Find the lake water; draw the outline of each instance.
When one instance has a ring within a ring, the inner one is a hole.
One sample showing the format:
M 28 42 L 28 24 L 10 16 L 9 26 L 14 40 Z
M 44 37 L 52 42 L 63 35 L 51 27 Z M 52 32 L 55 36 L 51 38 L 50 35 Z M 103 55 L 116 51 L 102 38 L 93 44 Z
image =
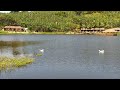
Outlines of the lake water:
M 118 36 L 104 36 L 84 35 L 0 35 L 0 55 L 3 56 L 8 56 L 12 57 L 16 56 L 20 57 L 21 56 L 30 55 L 35 58 L 35 62 L 25 67 L 17 68 L 15 70 L 5 71 L 0 72 L 0 78 L 3 79 L 105 79 L 120 79 L 120 37 Z M 39 52 L 38 48 L 39 49 L 43 49 L 45 50 L 43 55 L 41 56 L 34 56 L 34 54 Z M 106 53 L 102 54 L 99 54 L 98 50 L 100 49 L 104 49 Z M 19 51 L 19 53 L 13 53 L 17 51 Z

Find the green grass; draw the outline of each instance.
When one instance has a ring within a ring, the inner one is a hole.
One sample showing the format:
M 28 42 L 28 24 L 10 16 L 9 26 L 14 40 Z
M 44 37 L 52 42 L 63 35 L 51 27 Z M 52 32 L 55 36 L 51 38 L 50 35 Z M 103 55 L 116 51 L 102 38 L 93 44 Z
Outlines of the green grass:
M 31 34 L 28 32 L 11 32 L 13 31 L 7 32 L 9 31 L 4 31 L 0 30 L 0 34 Z
M 76 34 L 78 33 L 70 32 L 13 32 L 1 31 L 0 29 L 0 34 L 9 34 L 7 35 L 12 34 L 12 35 L 21 34 L 27 35 L 32 34 L 40 34 L 43 35 L 41 34 L 46 35 L 62 35 L 69 34 L 67 35 L 72 34 Z
M 0 57 L 0 70 L 6 69 L 10 69 L 18 67 L 26 66 L 26 65 L 31 63 L 35 60 L 33 58 L 25 57 L 17 58 L 13 57 L 15 58 L 5 57 Z
M 10 35 L 8 34 L 13 35 L 19 34 L 17 35 L 21 34 L 25 35 L 34 34 L 39 34 L 43 35 L 41 34 L 46 35 L 61 35 L 70 34 L 74 34 L 74 32 L 9 32 L 0 30 L 0 34 L 3 35 L 1 34 L 5 35 L 4 34 Z M 77 34 L 77 33 L 76 32 L 76 34 Z
M 4 31 L 0 31 L 0 34 L 54 34 L 52 35 L 57 34 L 65 34 L 65 32 L 27 32 L 29 33 L 25 32 L 10 32 Z
M 117 36 L 120 36 L 120 32 L 119 33 L 118 31 Z
M 0 30 L 0 34 L 8 34 L 8 32 Z
M 65 32 L 34 32 L 36 33 L 31 32 L 31 34 L 65 34 Z

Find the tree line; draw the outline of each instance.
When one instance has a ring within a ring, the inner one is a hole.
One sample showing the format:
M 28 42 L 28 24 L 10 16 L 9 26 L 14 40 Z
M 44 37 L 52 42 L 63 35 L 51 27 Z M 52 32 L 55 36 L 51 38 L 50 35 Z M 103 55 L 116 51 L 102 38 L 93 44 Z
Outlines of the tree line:
M 21 12 L 17 11 L 11 11 L 11 13 L 3 14 L 2 12 L 0 15 L 0 28 L 2 28 L 7 25 L 19 25 L 25 27 L 27 27 L 30 31 L 34 31 L 51 32 L 65 32 L 72 31 L 76 29 L 85 28 L 109 28 L 120 27 L 120 11 L 33 11 L 29 12 L 25 11 Z

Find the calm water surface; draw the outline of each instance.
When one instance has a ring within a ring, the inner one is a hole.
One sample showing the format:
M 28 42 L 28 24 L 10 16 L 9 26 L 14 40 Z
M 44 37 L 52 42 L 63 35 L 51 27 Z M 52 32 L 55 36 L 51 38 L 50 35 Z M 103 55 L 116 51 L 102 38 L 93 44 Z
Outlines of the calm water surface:
M 18 57 L 22 56 L 29 55 L 35 58 L 35 62 L 32 64 L 28 65 L 24 67 L 9 71 L 6 71 L 0 72 L 0 78 L 3 79 L 97 79 L 105 79 L 103 78 L 110 79 L 120 79 L 120 37 L 118 36 L 106 36 L 78 35 L 0 35 L 0 55 L 3 56 L 8 56 L 13 57 L 18 56 Z M 39 52 L 38 49 L 45 49 L 45 53 L 41 56 L 34 56 L 34 54 Z M 98 50 L 100 49 L 104 49 L 106 53 L 102 54 L 99 54 Z M 15 53 L 15 52 L 19 52 L 20 53 Z

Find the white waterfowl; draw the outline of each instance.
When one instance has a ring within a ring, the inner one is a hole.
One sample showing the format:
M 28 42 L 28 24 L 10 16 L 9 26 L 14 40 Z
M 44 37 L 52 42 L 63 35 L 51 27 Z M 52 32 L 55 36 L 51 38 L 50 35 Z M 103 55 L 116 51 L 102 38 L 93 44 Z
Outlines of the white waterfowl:
M 40 49 L 38 50 L 42 53 L 44 53 L 44 49 Z
M 104 50 L 98 50 L 100 51 L 98 52 L 103 54 L 104 52 Z

